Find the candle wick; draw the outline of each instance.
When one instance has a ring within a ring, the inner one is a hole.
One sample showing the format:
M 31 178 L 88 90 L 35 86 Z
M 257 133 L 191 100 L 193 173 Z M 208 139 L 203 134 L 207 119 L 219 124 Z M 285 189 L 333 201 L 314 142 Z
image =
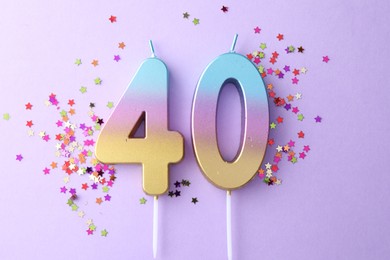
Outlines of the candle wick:
M 234 37 L 233 42 L 231 46 L 230 52 L 235 52 L 235 49 L 234 51 L 236 43 L 237 42 L 238 34 L 235 34 Z
M 149 43 L 152 54 L 152 57 L 156 57 L 154 47 L 152 41 L 153 40 L 149 40 Z

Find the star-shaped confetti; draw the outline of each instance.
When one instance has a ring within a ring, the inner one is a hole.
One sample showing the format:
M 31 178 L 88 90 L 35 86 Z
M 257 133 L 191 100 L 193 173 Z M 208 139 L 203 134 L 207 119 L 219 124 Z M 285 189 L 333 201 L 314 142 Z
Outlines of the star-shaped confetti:
M 102 230 L 101 231 L 101 236 L 106 237 L 108 233 L 109 232 L 105 229 L 104 229 Z
M 10 119 L 10 114 L 8 113 L 4 113 L 3 115 L 3 119 L 7 121 Z
M 196 197 L 192 198 L 192 201 L 190 201 L 194 204 L 198 203 L 198 199 Z
M 118 42 L 118 48 L 122 49 L 123 50 L 126 46 L 124 42 L 120 42 L 119 44 Z
M 114 107 L 114 103 L 110 101 L 109 101 L 106 106 L 110 109 Z
M 16 160 L 20 162 L 21 160 L 22 162 L 23 158 L 22 154 L 18 154 L 17 156 L 16 154 Z
M 87 88 L 83 86 L 81 86 L 79 90 L 82 94 L 86 93 L 87 92 Z
M 194 25 L 198 25 L 200 22 L 201 21 L 197 18 L 194 18 L 192 22 L 193 22 Z
M 256 34 L 260 34 L 261 29 L 257 26 L 254 28 L 254 33 Z
M 328 63 L 330 59 L 329 58 L 328 56 L 323 56 L 323 57 L 322 61 L 326 63 Z
M 279 33 L 276 37 L 279 41 L 283 40 L 284 39 L 284 35 Z
M 25 105 L 25 109 L 28 110 L 32 110 L 33 105 L 29 102 L 26 104 Z
M 139 199 L 140 204 L 146 204 L 147 200 L 143 197 Z
M 118 61 L 121 60 L 120 55 L 114 55 L 114 59 L 116 62 L 120 62 Z
M 229 7 L 228 9 L 228 7 L 223 5 L 221 9 L 224 13 L 228 12 Z
M 79 58 L 75 60 L 74 64 L 78 66 L 82 64 L 81 59 L 79 59 Z
M 314 118 L 316 123 L 321 123 L 322 119 L 320 116 L 317 116 Z
M 184 19 L 188 19 L 190 15 L 188 14 L 190 13 L 187 12 L 183 13 L 183 17 Z
M 95 59 L 93 60 L 92 60 L 91 64 L 95 67 L 99 65 L 99 61 Z
M 102 80 L 98 77 L 94 79 L 95 86 L 96 85 L 101 85 Z
M 112 15 L 108 18 L 111 23 L 117 22 L 117 17 Z

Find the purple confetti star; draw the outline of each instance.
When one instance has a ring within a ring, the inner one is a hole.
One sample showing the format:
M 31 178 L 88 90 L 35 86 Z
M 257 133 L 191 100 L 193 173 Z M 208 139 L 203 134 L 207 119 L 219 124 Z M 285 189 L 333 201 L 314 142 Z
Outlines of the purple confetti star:
M 64 186 L 60 188 L 60 193 L 66 193 L 67 189 L 65 186 Z
M 76 189 L 75 188 L 71 188 L 69 191 L 70 194 L 75 195 L 76 193 Z
M 98 186 L 96 183 L 94 183 L 91 185 L 92 189 L 96 190 Z
M 104 196 L 105 200 L 106 201 L 110 201 L 111 197 L 108 193 L 107 195 Z
M 120 59 L 121 61 L 120 55 L 114 55 L 114 59 L 117 63 Z
M 318 116 L 314 118 L 316 123 L 321 123 L 322 119 L 321 117 L 317 115 Z
M 16 160 L 18 161 L 22 161 L 23 159 L 23 158 L 22 154 L 18 154 L 17 156 L 16 154 Z

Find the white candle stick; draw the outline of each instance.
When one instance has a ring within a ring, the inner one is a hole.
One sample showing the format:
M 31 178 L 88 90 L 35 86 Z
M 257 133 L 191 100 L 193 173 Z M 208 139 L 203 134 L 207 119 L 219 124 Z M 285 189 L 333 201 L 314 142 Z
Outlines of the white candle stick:
M 227 233 L 227 250 L 228 260 L 232 260 L 232 238 L 231 219 L 231 191 L 229 190 L 227 191 L 226 200 L 226 215 Z
M 157 255 L 158 235 L 158 196 L 154 196 L 154 200 L 153 217 L 153 255 L 154 259 L 155 259 Z

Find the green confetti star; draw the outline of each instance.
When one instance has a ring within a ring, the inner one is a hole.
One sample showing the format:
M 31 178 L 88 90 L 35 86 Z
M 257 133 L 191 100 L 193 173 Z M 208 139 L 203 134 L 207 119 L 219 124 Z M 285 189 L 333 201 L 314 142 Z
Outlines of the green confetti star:
M 87 92 L 87 88 L 83 86 L 80 86 L 82 87 L 78 90 L 83 94 Z
M 64 110 L 63 109 L 60 113 L 61 116 L 63 117 L 67 115 L 67 112 Z
M 288 47 L 289 52 L 294 52 L 295 50 L 294 45 L 293 47 L 292 45 Z
M 292 163 L 296 163 L 297 162 L 297 158 L 295 157 L 294 156 L 291 160 Z
M 101 231 L 101 236 L 106 237 L 108 233 L 109 232 L 105 229 L 104 229 L 102 230 Z
M 96 229 L 96 227 L 93 223 L 89 225 L 89 229 L 95 231 Z
M 196 18 L 194 18 L 192 22 L 193 22 L 195 26 L 199 24 L 200 20 Z
M 102 191 L 106 193 L 110 191 L 109 190 L 108 186 L 103 186 Z
M 110 101 L 110 102 L 107 103 L 107 107 L 110 109 L 114 107 L 114 103 Z
M 98 77 L 94 79 L 95 86 L 96 85 L 101 85 L 102 80 Z
M 265 56 L 264 52 L 259 52 L 258 56 L 259 56 L 260 59 L 264 58 Z
M 266 44 L 265 43 L 261 43 L 259 47 L 263 50 L 267 48 Z
M 139 198 L 140 204 L 146 204 L 147 201 L 143 196 L 140 200 Z
M 90 150 L 89 149 L 87 153 L 88 157 L 91 157 L 93 154 L 94 153 Z
M 258 71 L 261 73 L 265 72 L 264 71 L 264 67 L 265 66 L 262 65 L 258 66 Z
M 76 64 L 78 66 L 82 64 L 81 59 L 76 59 L 75 63 L 73 64 Z
M 73 204 L 73 200 L 72 199 L 68 199 L 67 204 L 70 206 L 74 205 Z
M 271 130 L 272 129 L 275 129 L 276 127 L 276 125 L 273 121 L 270 125 Z
M 75 204 L 73 204 L 71 205 L 72 211 L 77 211 L 78 210 L 78 206 Z
M 4 115 L 3 113 L 3 119 L 8 121 L 10 118 L 10 117 L 9 113 L 5 113 Z
M 297 118 L 298 118 L 299 121 L 303 121 L 304 117 L 303 114 L 298 114 Z
M 95 128 L 96 131 L 99 131 L 101 129 L 101 125 L 99 124 L 95 124 L 94 128 Z

